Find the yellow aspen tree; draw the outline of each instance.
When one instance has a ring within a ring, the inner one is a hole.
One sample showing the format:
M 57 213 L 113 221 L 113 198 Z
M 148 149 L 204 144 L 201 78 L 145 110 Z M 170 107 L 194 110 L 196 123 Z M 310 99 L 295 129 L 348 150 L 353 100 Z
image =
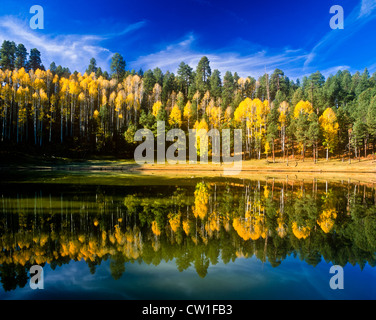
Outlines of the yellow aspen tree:
M 39 123 L 39 140 L 40 146 L 42 146 L 43 140 L 43 126 L 44 120 L 46 113 L 47 108 L 48 110 L 48 96 L 44 89 L 42 87 L 39 91 L 39 95 L 40 99 L 39 101 L 40 105 L 39 119 L 38 117 Z
M 24 91 L 28 90 L 26 89 L 25 89 L 21 86 L 19 86 L 16 93 L 16 103 L 18 107 L 17 112 L 17 121 L 16 119 L 17 124 L 16 125 L 17 127 L 16 140 L 18 144 L 21 135 L 21 140 L 22 138 L 22 129 L 25 122 L 26 124 L 27 118 L 26 105 L 24 99 Z
M 115 125 L 115 102 L 117 95 L 117 94 L 116 90 L 112 90 L 109 96 L 108 102 L 110 114 L 110 116 L 111 122 L 110 120 L 111 126 L 111 130 L 114 131 Z M 116 120 L 117 122 L 117 119 Z
M 98 95 L 98 84 L 96 80 L 94 78 L 90 77 L 89 78 L 88 88 L 89 104 L 89 110 L 90 114 L 93 114 L 95 106 L 95 103 L 97 99 Z
M 193 120 L 194 115 L 194 111 L 192 107 L 192 104 L 189 100 L 184 107 L 183 116 L 184 118 L 187 122 L 187 128 L 190 129 L 190 122 L 192 118 Z
M 59 100 L 60 108 L 60 140 L 63 144 L 64 128 L 63 130 L 64 118 L 65 115 L 66 128 L 67 128 L 68 122 L 68 107 L 67 107 L 69 100 L 69 80 L 64 77 L 60 79 L 60 95 Z M 67 129 L 66 130 L 66 135 L 67 133 Z
M 138 115 L 141 105 L 142 99 L 144 94 L 144 90 L 143 81 L 138 75 L 134 75 L 132 78 L 132 83 L 131 81 L 132 86 L 132 90 L 134 99 L 133 105 L 134 117 L 134 123 L 137 123 Z
M 196 130 L 196 139 L 195 144 L 197 152 L 197 154 L 199 157 L 201 153 L 200 151 L 201 139 L 197 133 L 200 132 L 201 129 L 208 131 L 209 131 L 209 128 L 207 123 L 203 117 L 200 122 L 198 121 L 197 120 L 193 128 L 194 129 Z M 209 140 L 208 145 L 208 151 L 209 153 L 211 143 Z
M 80 93 L 80 86 L 78 82 L 72 77 L 69 80 L 69 84 L 70 104 L 70 136 L 73 137 L 74 133 L 74 124 L 75 120 L 76 108 L 78 97 Z
M 57 102 L 57 98 L 55 94 L 52 94 L 49 99 L 50 101 L 50 105 L 49 114 L 48 119 L 49 117 L 49 142 L 52 142 L 52 130 L 53 124 L 55 121 L 56 108 Z
M 154 103 L 155 102 L 160 101 L 161 99 L 162 88 L 161 87 L 158 83 L 156 83 L 153 88 Z
M 262 158 L 261 157 L 261 147 L 266 134 L 266 122 L 267 116 L 269 112 L 269 107 L 268 100 L 263 101 L 262 103 L 260 99 L 257 98 L 253 100 L 253 102 L 256 106 L 256 113 L 255 134 L 255 140 L 258 151 L 258 159 Z
M 336 116 L 332 108 L 328 107 L 319 118 L 319 122 L 323 133 L 324 140 L 323 144 L 326 149 L 326 159 L 328 162 L 329 151 L 333 152 L 338 142 L 338 136 L 339 124 L 338 124 Z
M 197 90 L 192 99 L 193 102 L 194 100 L 196 107 L 196 120 L 200 119 L 199 118 L 199 102 L 201 95 L 199 91 Z
M 283 157 L 284 159 L 285 157 L 286 135 L 286 128 L 287 114 L 289 109 L 289 105 L 288 102 L 284 101 L 282 101 L 278 109 L 279 113 L 279 117 L 278 120 L 280 128 L 281 134 L 281 141 Z
M 169 119 L 168 121 L 170 125 L 176 128 L 177 127 L 179 127 L 180 129 L 182 122 L 182 118 L 181 111 L 178 105 L 176 104 L 175 104 L 170 114 Z
M 210 92 L 207 90 L 204 95 L 202 99 L 200 104 L 201 108 L 201 115 L 204 116 L 206 112 L 206 109 L 209 103 L 210 97 Z
M 297 119 L 298 119 L 300 114 L 303 113 L 310 114 L 313 112 L 313 108 L 311 103 L 309 101 L 305 101 L 301 100 L 296 105 L 294 109 L 294 118 Z
M 232 110 L 230 106 L 228 106 L 224 112 L 224 114 L 222 122 L 222 127 L 227 129 L 231 127 L 232 122 L 231 113 L 232 115 Z
M 4 104 L 2 115 L 3 117 L 2 138 L 2 142 L 5 138 L 10 139 L 10 134 L 11 112 L 10 108 L 11 108 L 12 93 L 11 80 L 12 72 L 9 70 L 5 70 L 2 74 L 2 87 L 1 98 Z
M 309 124 L 308 122 L 308 118 L 314 111 L 312 105 L 309 101 L 305 101 L 301 100 L 296 105 L 294 109 L 294 120 L 295 118 L 297 124 L 296 129 L 296 134 L 300 150 L 304 161 L 305 154 L 305 150 L 307 141 L 306 132 L 307 134 Z
M 116 130 L 119 131 L 120 129 L 120 120 L 124 119 L 123 118 L 123 113 L 127 111 L 123 111 L 128 107 L 123 106 L 126 104 L 127 100 L 126 92 L 122 89 L 119 91 L 118 92 L 115 100 L 115 104 L 116 120 L 117 118 L 116 125 Z M 133 101 L 133 97 L 129 98 Z
M 218 107 L 215 106 L 210 109 L 209 120 L 210 123 L 212 128 L 219 129 L 220 129 L 221 123 L 222 109 L 219 107 Z
M 255 105 L 253 102 L 253 100 L 247 97 L 247 98 L 240 102 L 239 106 L 236 109 L 234 113 L 234 121 L 237 123 L 241 123 L 239 124 L 245 123 L 245 128 L 246 132 L 245 137 L 246 137 L 245 142 L 245 150 L 244 154 L 248 153 L 249 157 L 251 154 L 251 145 L 253 137 L 253 132 L 255 113 Z
M 123 111 L 125 116 L 126 123 L 130 122 L 129 121 L 130 116 L 130 112 L 133 108 L 134 96 L 133 97 L 132 82 L 132 75 L 128 75 L 123 81 L 121 85 L 123 87 L 118 87 L 119 91 L 123 90 L 125 97 L 125 107 Z
M 162 105 L 161 101 L 156 101 L 153 105 L 152 110 L 152 115 L 153 113 L 154 117 L 158 117 L 157 116 L 160 111 L 162 107 Z
M 79 120 L 79 127 L 80 137 L 84 136 L 85 132 L 85 121 L 84 121 L 87 110 L 86 104 L 85 102 L 86 98 L 84 92 L 83 94 L 82 90 L 78 96 L 78 100 L 80 113 Z

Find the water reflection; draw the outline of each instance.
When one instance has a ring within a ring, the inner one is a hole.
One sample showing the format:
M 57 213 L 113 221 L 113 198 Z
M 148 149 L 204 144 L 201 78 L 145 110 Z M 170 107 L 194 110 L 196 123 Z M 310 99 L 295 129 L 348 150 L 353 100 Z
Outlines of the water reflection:
M 302 262 L 315 266 L 322 260 L 343 266 L 349 263 L 363 268 L 366 263 L 375 267 L 376 237 L 376 193 L 373 185 L 346 183 L 319 183 L 314 179 L 308 183 L 294 181 L 202 180 L 191 186 L 148 186 L 127 188 L 98 186 L 94 189 L 88 186 L 71 186 L 65 189 L 42 185 L 31 185 L 22 188 L 18 185 L 8 185 L 1 193 L 0 216 L 0 277 L 5 292 L 27 285 L 28 271 L 33 264 L 49 264 L 52 269 L 72 261 L 85 261 L 93 275 L 102 261 L 109 260 L 112 277 L 118 280 L 126 271 L 126 262 L 142 262 L 158 266 L 163 261 L 174 261 L 178 270 L 183 271 L 192 266 L 200 277 L 206 277 L 210 265 L 214 265 L 221 261 L 225 264 L 236 259 L 254 257 L 277 268 L 289 255 L 298 256 Z

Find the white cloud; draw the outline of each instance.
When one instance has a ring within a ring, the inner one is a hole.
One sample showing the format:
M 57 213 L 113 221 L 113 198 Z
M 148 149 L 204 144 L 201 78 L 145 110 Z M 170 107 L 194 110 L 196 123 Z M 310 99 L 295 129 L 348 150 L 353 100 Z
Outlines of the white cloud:
M 138 29 L 144 26 L 146 22 L 142 21 L 129 25 L 125 29 L 118 33 L 108 34 L 103 36 L 70 34 L 53 36 L 45 33 L 40 30 L 32 30 L 29 26 L 28 22 L 23 21 L 11 16 L 0 17 L 0 44 L 5 40 L 13 40 L 16 44 L 23 43 L 27 49 L 37 48 L 41 53 L 42 61 L 47 69 L 53 60 L 57 65 L 61 65 L 69 68 L 72 72 L 76 70 L 83 73 L 89 63 L 91 57 L 95 58 L 98 66 L 108 71 L 109 61 L 113 53 L 108 48 L 101 46 L 101 42 L 109 38 L 121 36 Z
M 65 35 L 53 36 L 31 29 L 27 23 L 10 16 L 4 16 L 0 18 L 0 43 L 4 40 L 10 40 L 16 43 L 23 43 L 27 49 L 37 48 L 41 53 L 42 61 L 47 69 L 52 61 L 65 67 L 68 67 L 72 72 L 76 70 L 83 73 L 91 57 L 95 57 L 97 61 L 98 66 L 106 66 L 109 58 L 112 54 L 109 50 L 99 45 L 103 38 L 92 35 Z
M 358 33 L 365 25 L 376 17 L 374 11 L 376 8 L 376 0 L 361 0 L 359 4 L 348 14 L 346 12 L 346 7 L 344 7 L 345 14 L 344 25 L 344 29 L 338 30 L 337 29 L 333 30 L 329 28 L 329 18 L 328 21 L 328 32 L 320 39 L 307 56 L 304 67 L 311 65 L 313 61 L 317 61 L 317 59 L 325 60 L 329 53 L 343 43 L 344 41 Z
M 258 77 L 265 73 L 265 70 L 270 73 L 276 68 L 280 68 L 288 75 L 290 70 L 298 71 L 299 67 L 302 66 L 307 57 L 306 53 L 299 49 L 293 50 L 287 49 L 275 54 L 270 53 L 266 50 L 256 51 L 246 55 L 242 55 L 236 52 L 227 52 L 223 49 L 219 52 L 206 52 L 203 50 L 194 49 L 195 37 L 193 34 L 188 34 L 185 39 L 169 45 L 159 51 L 140 57 L 136 60 L 129 63 L 134 69 L 143 68 L 142 70 L 153 69 L 157 66 L 164 71 L 176 72 L 179 64 L 183 61 L 195 69 L 202 56 L 207 56 L 212 70 L 217 69 L 224 75 L 226 71 L 236 72 L 243 77 L 249 76 Z M 297 72 L 296 76 L 300 75 Z
M 369 16 L 376 7 L 376 1 L 374 0 L 362 0 L 361 3 L 360 10 L 358 18 L 359 16 L 359 18 L 363 16 Z

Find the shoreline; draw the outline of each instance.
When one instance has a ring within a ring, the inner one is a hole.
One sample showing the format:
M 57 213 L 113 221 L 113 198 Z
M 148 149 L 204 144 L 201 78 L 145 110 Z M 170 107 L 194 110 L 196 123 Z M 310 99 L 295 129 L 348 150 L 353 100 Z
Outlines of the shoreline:
M 167 164 L 169 163 L 161 164 L 147 164 L 139 165 L 135 162 L 120 160 L 116 161 L 104 160 L 87 160 L 76 162 L 68 162 L 64 164 L 59 164 L 49 163 L 39 165 L 31 164 L 24 164 L 6 165 L 0 166 L 0 171 L 17 170 L 29 170 L 74 171 L 115 171 L 132 172 L 163 171 L 184 173 L 185 172 L 224 172 L 225 170 L 229 172 L 235 171 L 239 174 L 251 172 L 295 173 L 363 173 L 376 174 L 376 160 L 371 160 L 353 161 L 351 164 L 337 160 L 324 161 L 316 164 L 308 161 L 294 161 L 296 166 L 287 166 L 286 163 L 278 162 L 273 163 L 271 162 L 265 164 L 265 160 L 251 160 L 243 161 L 240 169 L 232 169 L 232 165 L 214 164 L 210 163 L 206 164 Z
M 257 179 L 264 180 L 273 179 L 282 180 L 287 179 L 308 181 L 314 179 L 333 181 L 356 181 L 374 185 L 376 182 L 376 165 L 374 160 L 370 159 L 348 163 L 337 160 L 322 161 L 316 164 L 311 161 L 291 161 L 295 167 L 287 167 L 285 162 L 278 161 L 268 163 L 264 160 L 250 160 L 244 161 L 240 172 L 236 171 L 231 173 L 231 166 L 210 163 L 206 164 L 150 164 L 139 165 L 131 160 L 121 160 L 107 159 L 103 160 L 63 161 L 57 163 L 49 162 L 40 163 L 38 166 L 35 163 L 0 166 L 0 175 L 7 176 L 8 179 L 11 178 L 13 172 L 17 175 L 33 171 L 36 175 L 38 172 L 62 174 L 66 176 L 71 174 L 82 176 L 99 178 L 104 173 L 103 179 L 123 180 L 127 177 L 132 180 L 136 179 L 138 180 L 150 177 L 157 178 L 161 180 L 178 178 L 182 179 L 201 178 L 222 178 L 245 179 Z M 225 167 L 228 173 L 224 174 Z M 62 180 L 56 179 L 55 183 Z

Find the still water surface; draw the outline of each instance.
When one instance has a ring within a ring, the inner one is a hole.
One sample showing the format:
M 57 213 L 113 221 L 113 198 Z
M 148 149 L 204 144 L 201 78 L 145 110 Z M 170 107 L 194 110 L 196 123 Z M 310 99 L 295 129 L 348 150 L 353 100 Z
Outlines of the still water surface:
M 328 182 L 322 179 L 301 180 L 295 179 L 266 179 L 260 180 L 216 178 L 168 179 L 144 176 L 137 184 L 134 177 L 123 176 L 120 182 L 104 174 L 96 176 L 95 180 L 79 175 L 72 179 L 40 173 L 39 178 L 26 181 L 4 179 L 0 185 L 0 299 L 376 299 L 376 272 L 376 191 L 373 185 L 347 181 Z M 31 265 L 42 265 L 44 272 L 44 290 L 32 290 L 29 285 Z M 331 276 L 329 270 L 332 265 L 344 266 L 344 289 L 331 290 L 329 283 Z

